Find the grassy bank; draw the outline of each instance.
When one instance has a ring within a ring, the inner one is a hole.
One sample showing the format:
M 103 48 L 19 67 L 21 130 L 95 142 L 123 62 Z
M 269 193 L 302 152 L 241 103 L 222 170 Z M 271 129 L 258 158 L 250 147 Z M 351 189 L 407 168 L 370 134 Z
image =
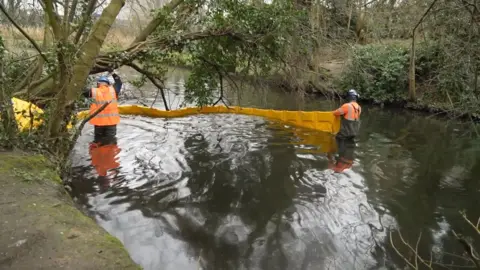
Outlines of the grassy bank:
M 110 235 L 96 224 L 94 220 L 86 216 L 75 207 L 72 200 L 63 187 L 60 178 L 52 168 L 43 156 L 16 152 L 0 152 L 0 206 L 0 269 L 141 269 L 131 259 L 119 240 Z

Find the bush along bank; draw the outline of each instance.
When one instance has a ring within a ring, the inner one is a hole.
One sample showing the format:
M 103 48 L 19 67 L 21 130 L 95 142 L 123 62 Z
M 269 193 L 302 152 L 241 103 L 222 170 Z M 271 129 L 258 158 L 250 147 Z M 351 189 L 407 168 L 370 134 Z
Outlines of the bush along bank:
M 408 102 L 408 75 L 410 56 L 410 48 L 404 45 L 396 44 L 383 45 L 373 44 L 354 47 L 350 54 L 349 60 L 345 67 L 344 71 L 335 83 L 338 89 L 354 88 L 360 91 L 362 100 L 376 104 L 395 105 L 411 109 L 435 113 L 443 113 L 455 117 L 466 117 L 480 120 L 480 101 L 477 97 L 478 93 L 475 77 L 475 72 L 468 61 L 462 62 L 462 59 L 457 59 L 454 63 L 449 53 L 441 44 L 424 42 L 417 45 L 416 54 L 416 72 L 417 101 L 413 102 Z

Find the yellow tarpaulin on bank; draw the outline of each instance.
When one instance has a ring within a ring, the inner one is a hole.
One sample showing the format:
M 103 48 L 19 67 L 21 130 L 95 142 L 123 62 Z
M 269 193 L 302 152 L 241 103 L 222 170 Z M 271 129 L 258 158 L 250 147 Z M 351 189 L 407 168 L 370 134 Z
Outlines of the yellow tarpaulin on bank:
M 29 130 L 32 125 L 34 129 L 43 123 L 43 119 L 42 119 L 44 112 L 42 109 L 31 103 L 17 98 L 12 98 L 13 109 L 18 126 L 19 130 L 22 131 Z

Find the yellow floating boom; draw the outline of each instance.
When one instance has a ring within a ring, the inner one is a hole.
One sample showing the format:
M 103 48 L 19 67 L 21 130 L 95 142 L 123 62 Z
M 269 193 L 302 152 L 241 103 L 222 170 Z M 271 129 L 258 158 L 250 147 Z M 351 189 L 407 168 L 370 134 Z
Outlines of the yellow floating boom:
M 301 139 L 299 143 L 319 146 L 320 148 L 311 152 L 331 153 L 335 151 L 336 145 L 334 139 L 330 134 L 337 134 L 340 128 L 340 119 L 336 117 L 330 112 L 321 112 L 287 111 L 250 108 L 231 106 L 232 107 L 216 106 L 189 108 L 167 111 L 157 109 L 148 107 L 133 105 L 118 106 L 120 115 L 133 115 L 146 116 L 156 118 L 166 118 L 183 117 L 191 115 L 228 113 L 249 115 L 265 117 L 265 118 L 280 121 L 293 126 L 300 127 L 321 132 L 312 133 L 307 130 L 295 130 L 294 132 L 297 137 Z M 83 119 L 89 115 L 89 111 L 82 111 L 77 114 L 77 119 Z
M 282 121 L 293 126 L 301 127 L 329 133 L 334 134 L 338 133 L 340 126 L 340 120 L 330 112 L 321 112 L 289 111 L 249 108 L 233 106 L 229 107 L 221 106 L 211 106 L 198 108 L 189 108 L 167 111 L 141 106 L 131 105 L 118 106 L 120 114 L 125 115 L 137 115 L 158 118 L 165 118 L 182 117 L 190 115 L 203 114 L 209 114 L 228 113 L 250 115 L 259 116 L 274 120 Z M 78 119 L 84 119 L 90 113 L 87 111 L 82 111 L 77 114 Z
M 296 130 L 295 134 L 301 139 L 301 143 L 321 146 L 320 152 L 332 152 L 335 147 L 335 142 L 329 134 L 337 134 L 340 128 L 340 119 L 336 117 L 330 112 L 322 112 L 316 111 L 312 112 L 298 111 L 289 111 L 249 108 L 233 106 L 229 107 L 221 106 L 212 106 L 196 108 L 185 108 L 176 110 L 166 111 L 148 107 L 133 105 L 118 106 L 120 114 L 125 115 L 135 115 L 159 118 L 166 118 L 181 117 L 200 114 L 211 114 L 228 113 L 250 115 L 264 117 L 268 119 L 280 121 L 290 125 L 323 132 L 324 133 L 312 133 L 305 130 Z M 12 99 L 15 115 L 20 131 L 28 130 L 33 122 L 33 128 L 38 127 L 43 121 L 42 117 L 44 111 L 31 103 L 15 98 Z M 77 114 L 77 119 L 83 119 L 89 115 L 89 111 L 82 111 Z M 35 121 L 31 121 L 30 114 L 31 111 Z M 68 128 L 72 128 L 70 124 Z

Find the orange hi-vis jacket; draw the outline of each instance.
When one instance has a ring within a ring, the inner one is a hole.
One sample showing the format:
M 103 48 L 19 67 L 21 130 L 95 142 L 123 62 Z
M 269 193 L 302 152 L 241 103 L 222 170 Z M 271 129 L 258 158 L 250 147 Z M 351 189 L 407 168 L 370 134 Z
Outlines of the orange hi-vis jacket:
M 120 150 L 116 144 L 107 145 L 96 147 L 94 146 L 90 148 L 91 163 L 95 168 L 99 176 L 107 176 L 108 170 L 118 168 L 120 164 L 117 161 L 116 157 Z
M 350 102 L 344 104 L 339 108 L 333 112 L 334 115 L 339 116 L 343 115 L 341 122 L 341 125 L 339 133 L 338 132 L 337 137 L 354 137 L 358 135 L 360 126 L 360 122 L 361 108 L 357 102 Z
M 354 121 L 359 119 L 361 112 L 361 108 L 358 103 L 354 102 L 350 102 L 344 104 L 338 109 L 333 113 L 338 116 L 343 115 L 346 120 Z
M 120 121 L 120 119 L 118 107 L 116 93 L 112 86 L 101 86 L 98 88 L 92 88 L 91 92 L 92 99 L 92 103 L 90 107 L 90 114 L 92 114 L 99 108 L 106 103 L 111 102 L 107 107 L 88 122 L 91 124 L 97 126 L 104 126 L 117 125 Z

